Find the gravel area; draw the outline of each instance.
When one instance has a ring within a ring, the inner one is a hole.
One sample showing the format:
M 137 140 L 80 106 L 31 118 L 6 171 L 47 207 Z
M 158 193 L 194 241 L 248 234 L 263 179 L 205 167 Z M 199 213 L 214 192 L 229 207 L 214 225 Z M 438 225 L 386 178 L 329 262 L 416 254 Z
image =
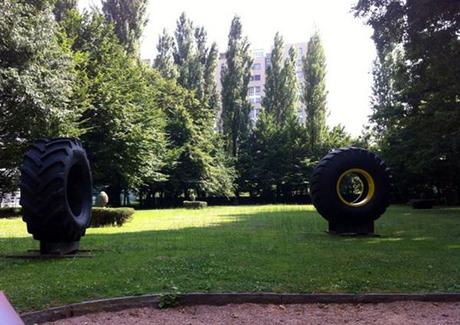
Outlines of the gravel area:
M 168 309 L 141 308 L 131 309 L 111 313 L 105 312 L 98 313 L 66 319 L 45 324 L 73 325 L 112 324 L 122 325 L 129 324 L 143 325 L 152 324 L 185 324 L 189 325 L 228 324 L 249 324 L 253 325 L 264 324 L 316 324 L 320 325 L 327 324 L 357 324 L 388 325 L 395 324 L 399 325 L 424 324 L 460 324 L 460 303 L 409 302 L 402 302 L 371 304 L 303 304 L 281 305 L 245 304 L 218 306 L 191 306 Z

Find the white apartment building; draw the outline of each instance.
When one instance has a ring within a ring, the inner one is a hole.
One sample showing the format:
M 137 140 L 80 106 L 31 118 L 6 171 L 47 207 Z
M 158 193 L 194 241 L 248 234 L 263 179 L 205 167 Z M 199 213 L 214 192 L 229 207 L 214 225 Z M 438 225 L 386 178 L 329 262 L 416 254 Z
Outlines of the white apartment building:
M 251 73 L 251 77 L 250 81 L 248 85 L 248 100 L 252 105 L 252 109 L 250 113 L 250 118 L 254 124 L 262 108 L 262 99 L 264 95 L 264 88 L 266 77 L 265 71 L 266 67 L 269 62 L 263 50 L 255 50 L 253 53 L 253 63 Z
M 253 50 L 253 64 L 251 74 L 251 79 L 248 86 L 248 100 L 252 105 L 252 109 L 250 113 L 250 118 L 253 123 L 255 123 L 262 109 L 262 99 L 264 95 L 264 87 L 266 79 L 266 73 L 265 75 L 266 68 L 270 63 L 270 56 L 271 52 L 265 53 L 263 49 Z M 289 44 L 284 47 L 284 58 L 288 57 L 289 49 L 293 46 L 296 50 L 297 55 L 296 66 L 296 74 L 298 79 L 299 91 L 299 99 L 302 95 L 302 86 L 304 78 L 302 67 L 302 57 L 305 56 L 307 49 L 307 43 L 297 43 L 293 44 Z M 219 61 L 216 78 L 219 93 L 221 90 L 221 79 L 220 81 L 222 67 L 225 62 L 225 53 L 222 53 L 219 58 Z M 298 115 L 300 122 L 304 123 L 306 117 L 305 108 L 301 100 L 299 100 Z

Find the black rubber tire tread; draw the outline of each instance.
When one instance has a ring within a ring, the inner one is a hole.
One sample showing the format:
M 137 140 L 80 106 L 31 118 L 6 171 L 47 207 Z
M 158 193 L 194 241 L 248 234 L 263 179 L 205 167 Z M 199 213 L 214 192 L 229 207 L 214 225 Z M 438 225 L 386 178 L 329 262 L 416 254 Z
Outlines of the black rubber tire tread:
M 389 205 L 390 197 L 390 178 L 388 170 L 384 163 L 376 154 L 361 148 L 350 147 L 333 150 L 322 159 L 314 169 L 311 180 L 311 196 L 313 204 L 319 213 L 327 220 L 333 222 L 340 222 L 351 223 L 368 221 L 378 219 L 386 210 Z M 343 203 L 338 196 L 336 189 L 336 184 L 341 174 L 345 171 L 352 168 L 360 168 L 365 170 L 371 175 L 374 180 L 375 186 L 375 193 L 373 198 L 366 205 L 359 207 L 351 207 Z
M 92 189 L 91 173 L 86 153 L 78 139 L 72 138 L 49 138 L 35 141 L 26 151 L 21 168 L 21 176 L 20 180 L 21 198 L 20 202 L 23 209 L 23 219 L 26 223 L 28 232 L 37 240 L 52 242 L 67 242 L 78 241 L 84 234 L 91 221 Z M 80 213 L 74 216 L 67 193 L 69 182 L 69 172 L 74 166 L 78 166 L 79 176 L 82 180 Z

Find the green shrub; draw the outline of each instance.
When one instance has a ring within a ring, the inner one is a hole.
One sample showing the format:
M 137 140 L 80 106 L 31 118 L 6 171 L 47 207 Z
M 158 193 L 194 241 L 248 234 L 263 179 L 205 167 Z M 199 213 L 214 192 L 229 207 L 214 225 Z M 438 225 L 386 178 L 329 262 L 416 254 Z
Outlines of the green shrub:
M 183 207 L 187 209 L 201 209 L 207 207 L 207 202 L 203 201 L 183 201 Z
M 92 218 L 91 227 L 116 226 L 120 227 L 131 218 L 135 211 L 133 208 L 96 208 L 92 207 Z
M 164 309 L 174 307 L 178 305 L 177 296 L 177 295 L 173 293 L 174 294 L 162 294 L 159 299 L 158 306 L 160 309 Z
M 0 208 L 0 218 L 11 218 L 20 217 L 22 214 L 22 208 L 13 208 L 7 207 L 9 208 Z

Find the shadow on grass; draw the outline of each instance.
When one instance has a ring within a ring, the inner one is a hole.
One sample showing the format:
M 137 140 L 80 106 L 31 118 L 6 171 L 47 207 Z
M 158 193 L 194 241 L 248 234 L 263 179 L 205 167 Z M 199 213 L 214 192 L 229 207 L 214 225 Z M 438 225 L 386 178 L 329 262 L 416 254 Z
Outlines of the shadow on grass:
M 442 291 L 457 291 L 460 277 L 460 254 L 452 253 L 458 248 L 458 219 L 455 213 L 441 216 L 424 216 L 421 223 L 419 216 L 406 216 L 407 209 L 391 209 L 388 214 L 376 222 L 377 230 L 383 237 L 377 238 L 332 236 L 325 233 L 328 224 L 315 212 L 288 208 L 284 211 L 265 211 L 246 213 L 230 213 L 213 216 L 216 222 L 169 230 L 151 230 L 111 233 L 101 233 L 112 229 L 94 230 L 82 239 L 81 249 L 95 249 L 94 258 L 84 259 L 33 261 L 0 259 L 0 289 L 4 289 L 20 310 L 39 309 L 48 306 L 91 299 L 158 292 L 242 292 L 246 291 L 301 292 L 365 292 L 388 291 L 399 292 Z M 12 254 L 35 248 L 39 245 L 30 238 L 1 238 L 0 243 L 1 254 Z
M 90 233 L 83 237 L 81 243 L 82 249 L 98 249 L 121 252 L 132 247 L 139 249 L 146 249 L 168 247 L 173 241 L 177 247 L 184 243 L 198 247 L 207 247 L 210 243 L 221 247 L 224 242 L 231 243 L 236 241 L 241 243 L 256 242 L 263 246 L 265 240 L 277 240 L 286 245 L 318 242 L 371 244 L 407 241 L 421 242 L 426 241 L 432 242 L 457 239 L 460 234 L 457 227 L 449 227 L 456 224 L 455 215 L 458 210 L 437 210 L 435 214 L 442 212 L 442 220 L 431 211 L 431 213 L 422 213 L 424 219 L 420 219 L 420 214 L 410 215 L 404 210 L 400 211 L 394 210 L 376 221 L 376 231 L 381 237 L 337 236 L 327 234 L 327 221 L 321 218 L 316 211 L 312 211 L 286 208 L 286 211 L 264 211 L 252 213 L 238 213 L 215 215 L 212 222 L 181 227 L 173 224 L 174 229 L 148 230 L 137 230 L 121 228 L 90 228 Z M 39 244 L 29 236 L 24 237 L 0 238 L 0 251 L 3 255 L 16 253 L 29 249 L 36 249 Z M 111 229 L 115 229 L 115 233 L 103 233 Z M 433 219 L 427 223 L 426 217 Z M 152 217 L 152 223 L 156 222 Z M 162 244 L 163 239 L 166 244 Z

